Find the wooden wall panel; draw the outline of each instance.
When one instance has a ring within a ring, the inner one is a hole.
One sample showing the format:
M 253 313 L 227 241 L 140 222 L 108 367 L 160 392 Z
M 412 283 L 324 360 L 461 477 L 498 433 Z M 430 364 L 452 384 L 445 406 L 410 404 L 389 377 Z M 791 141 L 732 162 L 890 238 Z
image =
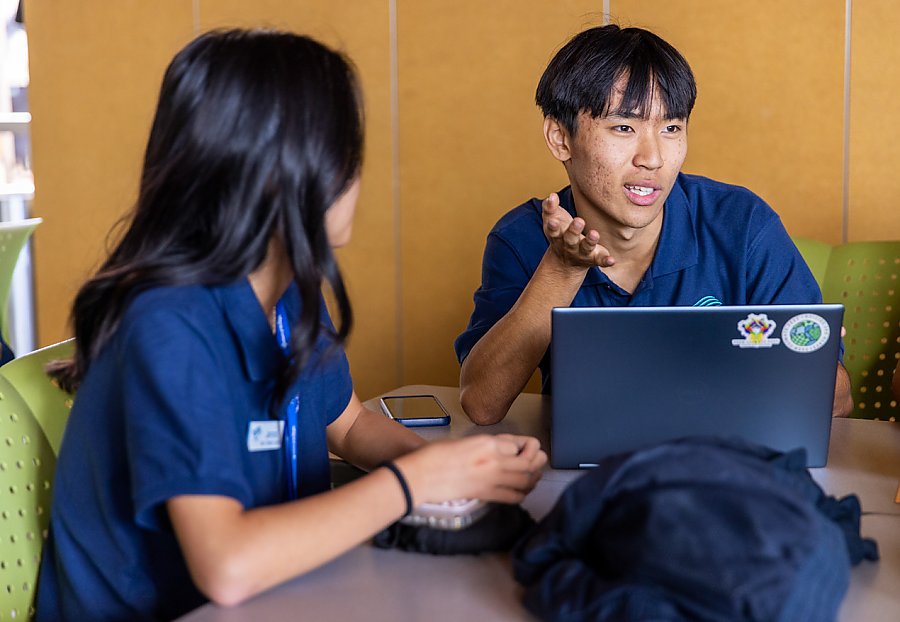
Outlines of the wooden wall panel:
M 74 293 L 105 256 L 105 237 L 112 224 L 131 208 L 136 198 L 141 162 L 163 72 L 173 54 L 191 38 L 191 0 L 160 0 L 152 3 L 139 0 L 50 2 L 31 1 L 25 6 L 30 55 L 33 162 L 36 190 L 33 213 L 45 219 L 34 236 L 38 341 L 43 346 L 69 336 L 68 318 Z
M 277 0 L 260 0 L 250 3 L 240 0 L 200 0 L 199 25 L 201 31 L 223 27 L 274 27 L 309 35 L 348 54 L 357 66 L 365 96 L 367 128 L 362 190 L 350 245 L 339 251 L 338 256 L 349 291 L 356 319 L 348 351 L 357 392 L 366 399 L 398 385 L 396 258 L 398 242 L 395 238 L 390 95 L 390 58 L 389 5 L 387 0 L 356 0 L 352 3 L 323 1 L 288 3 Z
M 403 381 L 457 385 L 459 370 L 452 347 L 454 338 L 464 329 L 472 309 L 472 294 L 480 282 L 481 259 L 487 232 L 502 214 L 533 196 L 545 195 L 566 185 L 564 169 L 548 153 L 541 134 L 542 118 L 534 103 L 534 92 L 540 75 L 554 52 L 574 34 L 587 26 L 602 23 L 602 2 L 571 0 L 552 2 L 509 0 L 486 2 L 475 0 L 398 0 L 401 240 Z
M 359 319 L 348 350 L 358 389 L 364 398 L 404 382 L 456 383 L 459 375 L 451 343 L 469 319 L 486 234 L 500 215 L 531 196 L 541 196 L 566 184 L 565 172 L 546 151 L 532 94 L 549 57 L 575 32 L 602 22 L 600 0 L 457 2 L 397 0 L 399 85 L 391 84 L 390 0 L 362 0 L 351 3 L 208 0 L 30 2 L 26 6 L 31 57 L 34 164 L 37 192 L 33 211 L 46 219 L 35 238 L 39 342 L 45 344 L 67 336 L 66 320 L 73 293 L 104 255 L 105 233 L 135 199 L 141 157 L 162 73 L 171 56 L 197 32 L 212 27 L 262 25 L 302 31 L 347 51 L 359 68 L 367 103 L 367 157 L 353 243 L 338 253 Z M 611 0 L 612 21 L 656 30 L 685 54 L 697 74 L 700 95 L 691 124 L 687 171 L 747 186 L 768 200 L 781 214 L 791 233 L 838 243 L 842 230 L 844 0 L 737 3 L 726 0 Z M 889 113 L 899 104 L 893 88 L 900 45 L 887 29 L 900 18 L 900 9 L 887 0 L 854 2 L 850 165 L 850 239 L 900 238 L 899 212 L 883 199 L 897 183 L 893 171 L 900 129 Z M 399 123 L 392 124 L 391 95 L 399 87 Z M 398 137 L 400 167 L 394 171 L 393 140 Z
M 843 129 L 844 0 L 815 0 L 735 2 L 731 0 L 611 0 L 612 22 L 649 28 L 674 45 L 689 60 L 698 82 L 699 98 L 689 128 L 690 150 L 684 170 L 748 187 L 768 201 L 779 212 L 790 234 L 814 237 L 830 243 L 840 242 L 842 223 Z
M 900 39 L 896 35 L 896 26 L 900 21 L 900 4 L 889 0 L 858 0 L 853 3 L 851 25 L 852 29 L 850 130 L 849 237 L 851 241 L 900 239 L 900 210 L 896 198 L 900 192 L 900 177 L 897 172 L 900 161 L 900 80 Z

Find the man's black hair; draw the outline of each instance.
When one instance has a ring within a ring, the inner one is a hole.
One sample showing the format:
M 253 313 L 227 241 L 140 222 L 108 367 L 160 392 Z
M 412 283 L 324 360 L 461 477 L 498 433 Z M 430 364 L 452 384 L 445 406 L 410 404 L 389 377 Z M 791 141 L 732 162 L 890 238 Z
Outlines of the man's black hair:
M 585 111 L 595 118 L 615 113 L 635 114 L 643 118 L 649 117 L 654 94 L 658 92 L 665 116 L 672 119 L 689 118 L 696 99 L 696 83 L 689 64 L 677 50 L 657 35 L 641 28 L 621 28 L 615 24 L 590 29 L 576 35 L 554 56 L 541 78 L 536 91 L 536 102 L 545 116 L 553 118 L 574 136 L 579 114 Z M 622 78 L 628 79 L 618 110 L 609 110 L 615 86 Z

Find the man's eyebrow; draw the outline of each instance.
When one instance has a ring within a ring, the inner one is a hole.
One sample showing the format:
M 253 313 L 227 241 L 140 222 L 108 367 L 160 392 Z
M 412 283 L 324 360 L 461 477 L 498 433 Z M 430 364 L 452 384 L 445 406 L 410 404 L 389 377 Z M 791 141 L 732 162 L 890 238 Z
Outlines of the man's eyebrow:
M 606 118 L 629 119 L 645 119 L 649 117 L 637 111 L 629 111 L 615 110 L 617 111 L 612 111 L 603 116 Z M 682 122 L 686 120 L 682 117 L 676 117 L 661 117 L 659 121 L 677 121 Z
M 641 119 L 645 116 L 637 111 L 628 111 L 616 110 L 609 112 L 604 116 L 608 118 L 610 117 L 626 119 Z

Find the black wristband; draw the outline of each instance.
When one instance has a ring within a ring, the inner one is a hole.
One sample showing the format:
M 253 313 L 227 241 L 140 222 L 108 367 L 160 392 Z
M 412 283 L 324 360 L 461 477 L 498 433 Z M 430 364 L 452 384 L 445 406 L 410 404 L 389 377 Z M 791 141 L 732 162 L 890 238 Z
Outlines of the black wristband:
M 385 461 L 378 466 L 384 467 L 391 471 L 396 477 L 402 489 L 406 503 L 406 510 L 402 517 L 410 515 L 413 510 L 413 504 L 411 492 L 404 476 L 397 466 L 391 461 Z

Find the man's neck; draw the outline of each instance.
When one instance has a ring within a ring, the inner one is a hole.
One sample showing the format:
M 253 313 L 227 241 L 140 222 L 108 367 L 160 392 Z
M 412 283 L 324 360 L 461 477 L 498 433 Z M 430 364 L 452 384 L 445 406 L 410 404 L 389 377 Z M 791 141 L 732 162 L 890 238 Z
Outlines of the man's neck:
M 616 262 L 614 266 L 600 269 L 622 289 L 633 293 L 654 258 L 661 234 L 664 217 L 664 210 L 650 225 L 638 229 L 625 226 L 610 219 L 603 214 L 592 210 L 578 210 L 576 205 L 576 214 L 585 220 L 585 230 L 595 229 L 599 234 L 600 244 L 606 247 Z

